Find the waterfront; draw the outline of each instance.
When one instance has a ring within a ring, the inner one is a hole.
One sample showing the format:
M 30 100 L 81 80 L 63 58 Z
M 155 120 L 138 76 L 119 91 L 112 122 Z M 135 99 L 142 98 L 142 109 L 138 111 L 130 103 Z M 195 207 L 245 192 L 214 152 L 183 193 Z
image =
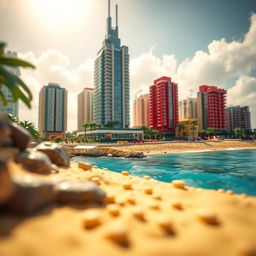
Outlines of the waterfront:
M 226 190 L 230 189 L 237 193 L 245 193 L 251 195 L 256 195 L 256 150 L 252 149 L 253 150 L 230 150 L 222 151 L 177 153 L 169 154 L 157 154 L 148 156 L 143 159 L 108 158 L 82 157 L 76 157 L 72 159 L 76 162 L 87 162 L 100 168 L 107 168 L 112 171 L 116 172 L 127 171 L 132 175 L 139 176 L 143 176 L 148 175 L 157 180 L 168 182 L 175 179 L 181 179 L 185 180 L 187 185 L 197 187 L 209 189 L 217 189 L 222 188 Z

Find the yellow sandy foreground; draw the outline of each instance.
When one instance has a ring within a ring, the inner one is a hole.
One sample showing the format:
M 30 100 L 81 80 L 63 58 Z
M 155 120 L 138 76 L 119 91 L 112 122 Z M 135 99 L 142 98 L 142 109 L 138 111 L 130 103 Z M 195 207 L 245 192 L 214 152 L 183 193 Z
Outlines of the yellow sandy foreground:
M 234 149 L 246 149 L 255 148 L 256 150 L 256 142 L 254 141 L 245 141 L 226 140 L 222 141 L 217 141 L 183 142 L 175 142 L 159 144 L 155 143 L 149 144 L 141 144 L 129 145 L 119 146 L 115 148 L 121 150 L 126 150 L 134 152 L 136 151 L 139 152 L 141 151 L 145 153 L 169 153 L 189 151 L 204 151 Z
M 99 182 L 99 186 L 106 191 L 108 203 L 106 207 L 97 209 L 80 207 L 73 205 L 47 207 L 31 217 L 0 216 L 0 255 L 17 256 L 22 255 L 27 256 L 34 255 L 39 256 L 44 255 L 84 255 L 89 256 L 122 255 L 165 256 L 169 255 L 186 256 L 204 256 L 208 255 L 217 256 L 256 255 L 256 198 L 243 195 L 238 195 L 228 192 L 199 189 L 190 187 L 176 188 L 170 183 L 165 183 L 158 181 L 121 174 L 95 168 L 85 171 L 73 163 L 70 169 L 61 169 L 59 173 L 45 178 L 60 177 L 77 180 L 92 180 Z M 22 172 L 15 164 L 11 164 L 12 173 Z M 177 186 L 183 186 L 178 181 Z

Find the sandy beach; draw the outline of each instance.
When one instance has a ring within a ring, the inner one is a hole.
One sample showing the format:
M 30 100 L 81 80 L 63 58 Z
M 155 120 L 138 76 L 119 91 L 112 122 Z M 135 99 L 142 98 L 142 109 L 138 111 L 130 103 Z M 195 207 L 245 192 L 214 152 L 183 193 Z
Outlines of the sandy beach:
M 174 142 L 158 144 L 159 143 L 145 144 L 123 145 L 115 148 L 115 149 L 128 151 L 135 152 L 143 152 L 144 154 L 153 153 L 173 153 L 177 152 L 196 151 L 206 151 L 234 149 L 256 149 L 256 142 L 254 141 L 225 140 L 223 141 L 217 141 L 183 142 Z
M 100 255 L 137 255 L 162 256 L 167 255 L 190 256 L 237 256 L 243 256 L 256 255 L 256 197 L 234 194 L 230 191 L 216 191 L 187 187 L 183 189 L 175 188 L 172 184 L 133 176 L 128 176 L 95 167 L 90 170 L 79 169 L 76 163 L 72 163 L 70 169 L 60 169 L 60 173 L 42 177 L 46 179 L 61 178 L 76 180 L 90 180 L 94 177 L 98 177 L 99 186 L 107 193 L 107 203 L 106 207 L 95 209 L 91 206 L 86 207 L 74 205 L 53 205 L 43 209 L 30 216 L 0 215 L 0 256 L 12 255 L 19 256 L 79 255 L 95 256 Z M 97 210 L 99 224 L 88 230 L 84 225 L 84 215 L 92 210 Z M 16 164 L 10 163 L 11 174 L 24 173 L 24 171 Z M 125 240 L 125 245 L 117 243 L 118 237 L 110 238 L 115 232 Z M 152 145 L 151 151 L 158 150 Z

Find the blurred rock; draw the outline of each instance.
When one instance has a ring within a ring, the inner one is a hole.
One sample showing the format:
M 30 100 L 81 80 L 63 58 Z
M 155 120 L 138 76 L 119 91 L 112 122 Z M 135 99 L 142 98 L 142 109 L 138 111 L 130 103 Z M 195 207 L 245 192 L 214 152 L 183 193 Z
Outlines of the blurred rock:
M 10 130 L 9 121 L 7 119 L 0 115 L 0 146 L 4 146 L 3 145 L 6 140 L 6 139 L 9 135 L 11 131 Z
M 53 167 L 51 162 L 48 156 L 42 152 L 37 151 L 34 149 L 29 149 L 31 150 L 24 151 L 18 154 L 15 158 L 15 162 L 18 163 L 22 164 L 23 167 L 28 170 L 36 173 L 45 174 L 50 174 L 53 169 L 55 172 L 55 168 Z
M 7 163 L 4 161 L 0 160 L 0 205 L 4 204 L 11 196 L 14 191 L 14 186 L 9 173 Z
M 27 147 L 29 143 L 32 138 L 31 134 L 24 128 L 21 126 L 15 123 L 11 123 L 13 124 L 10 124 L 11 133 L 10 137 L 11 137 L 13 141 L 13 145 L 21 150 L 25 150 Z
M 35 148 L 38 144 L 39 146 L 39 142 L 37 141 L 31 141 L 28 146 L 30 148 Z
M 4 147 L 12 147 L 14 143 L 13 144 L 13 140 L 9 137 L 6 137 L 3 142 L 1 146 Z
M 100 205 L 104 205 L 105 195 L 104 191 L 99 188 L 99 186 L 92 182 L 88 181 L 66 181 L 68 182 L 64 182 L 56 184 L 54 188 L 56 192 L 57 196 L 57 201 L 61 203 L 92 203 Z
M 54 164 L 55 164 L 62 167 L 69 167 L 70 165 L 70 158 L 66 150 L 63 146 L 56 143 L 44 142 L 46 143 L 41 143 L 35 148 L 39 151 L 41 151 L 44 153 L 48 155 L 48 156 Z
M 18 148 L 10 147 L 3 147 L 5 148 L 0 148 L 0 160 L 7 161 L 7 160 L 15 158 L 15 156 L 19 153 L 19 149 Z
M 30 175 L 17 175 L 12 178 L 15 185 L 15 192 L 6 205 L 5 208 L 9 211 L 22 214 L 29 213 L 42 207 L 48 204 L 55 202 L 55 194 L 53 189 L 53 185 L 51 183 L 37 177 Z

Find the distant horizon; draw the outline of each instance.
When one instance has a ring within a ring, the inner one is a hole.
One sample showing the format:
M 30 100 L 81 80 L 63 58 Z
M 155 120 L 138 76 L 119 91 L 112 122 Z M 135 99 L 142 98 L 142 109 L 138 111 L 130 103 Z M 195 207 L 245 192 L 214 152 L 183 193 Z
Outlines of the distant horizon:
M 219 0 L 214 2 L 195 0 L 191 1 L 163 0 L 158 1 L 150 0 L 129 0 L 119 1 L 112 1 L 112 11 L 115 4 L 119 4 L 119 28 L 122 44 L 127 45 L 130 51 L 130 74 L 131 110 L 136 91 L 141 89 L 143 93 L 149 93 L 148 89 L 155 79 L 162 76 L 170 76 L 174 82 L 178 83 L 179 95 L 179 101 L 191 96 L 195 97 L 200 85 L 204 84 L 216 86 L 227 90 L 228 106 L 250 106 L 252 128 L 256 128 L 256 4 L 251 1 L 232 1 L 228 0 L 223 3 Z M 86 87 L 93 88 L 93 63 L 104 39 L 107 14 L 107 0 L 75 0 L 71 2 L 58 0 L 25 0 L 21 2 L 17 0 L 7 0 L 0 3 L 0 30 L 3 31 L 1 40 L 8 44 L 8 50 L 17 51 L 20 57 L 33 63 L 37 67 L 36 71 L 28 70 L 22 70 L 22 77 L 31 89 L 34 97 L 30 111 L 20 102 L 19 114 L 20 120 L 28 120 L 38 125 L 38 101 L 39 89 L 50 82 L 54 82 L 67 89 L 68 93 L 68 131 L 76 130 L 77 108 L 77 95 Z M 218 11 L 218 20 L 213 16 L 212 11 Z M 160 14 L 170 14 L 167 17 Z

